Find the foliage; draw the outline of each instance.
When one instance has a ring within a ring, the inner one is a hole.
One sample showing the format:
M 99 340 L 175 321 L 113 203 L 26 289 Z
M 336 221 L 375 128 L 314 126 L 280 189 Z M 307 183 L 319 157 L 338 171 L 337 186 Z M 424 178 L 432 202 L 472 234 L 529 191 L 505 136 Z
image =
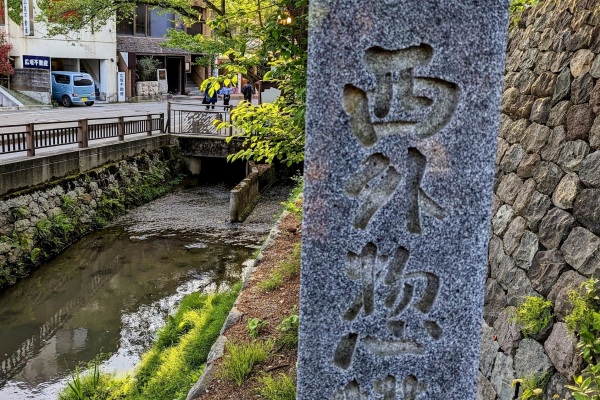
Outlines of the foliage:
M 269 375 L 264 375 L 258 378 L 260 386 L 257 389 L 258 394 L 265 400 L 296 400 L 296 384 L 293 378 L 285 374 L 280 374 L 274 378 Z
M 552 304 L 550 301 L 538 296 L 529 296 L 517 307 L 515 316 L 517 324 L 521 327 L 522 333 L 526 336 L 535 335 L 539 333 L 550 324 L 553 318 L 552 311 Z
M 14 69 L 10 63 L 9 54 L 13 47 L 10 43 L 7 42 L 6 38 L 6 34 L 0 31 L 0 76 L 8 76 L 14 74 Z
M 94 372 L 86 374 L 80 379 L 78 371 L 67 387 L 61 393 L 61 400 L 79 400 L 72 394 L 83 392 L 87 399 L 152 400 L 175 399 L 185 399 L 188 391 L 202 373 L 210 348 L 219 335 L 222 326 L 236 298 L 241 285 L 237 284 L 227 292 L 212 294 L 193 293 L 183 299 L 176 314 L 168 319 L 167 325 L 159 331 L 157 341 L 143 357 L 141 363 L 132 375 L 118 378 L 110 374 Z M 97 375 L 96 383 L 87 377 Z
M 260 334 L 261 331 L 268 325 L 268 321 L 262 321 L 258 318 L 251 318 L 247 323 L 247 328 L 249 333 L 252 338 L 257 338 Z
M 19 25 L 21 25 L 22 21 L 22 1 L 20 0 L 7 0 L 8 13 L 8 17 Z
M 296 217 L 301 218 L 302 216 L 302 206 L 303 202 L 300 196 L 303 191 L 303 175 L 298 175 L 291 178 L 296 182 L 296 185 L 285 203 L 283 203 L 285 210 L 295 215 Z
M 283 282 L 295 276 L 300 272 L 301 264 L 301 244 L 297 242 L 290 256 L 278 266 L 274 269 L 270 276 L 258 283 L 258 287 L 260 291 L 265 292 L 273 290 L 281 286 Z
M 252 371 L 253 367 L 258 364 L 267 359 L 273 347 L 273 341 L 254 341 L 256 342 L 238 344 L 231 342 L 227 342 L 225 346 L 227 353 L 224 357 L 224 361 L 220 372 L 221 378 L 235 383 L 240 387 Z
M 278 339 L 278 343 L 282 346 L 286 348 L 296 348 L 298 344 L 299 315 L 294 310 L 294 313 L 287 317 L 283 319 L 279 325 L 277 326 L 277 330 L 281 332 L 282 336 Z
M 550 374 L 546 372 L 542 373 L 534 374 L 521 378 L 513 380 L 512 385 L 514 387 L 518 382 L 521 386 L 522 394 L 519 400 L 543 400 L 543 394 L 549 381 Z
M 509 23 L 511 27 L 516 27 L 519 21 L 522 14 L 527 8 L 532 7 L 538 4 L 541 0 L 511 0 L 509 7 L 510 18 L 509 19 Z
M 145 81 L 154 80 L 156 71 L 159 67 L 161 63 L 160 60 L 147 56 L 149 57 L 143 57 L 137 60 L 136 67 L 138 73 L 141 81 Z
M 587 364 L 579 376 L 574 376 L 574 385 L 568 385 L 566 386 L 572 393 L 576 400 L 597 400 L 600 396 L 600 365 L 599 361 L 600 351 L 600 299 L 597 294 L 598 288 L 598 279 L 591 278 L 580 286 L 579 290 L 571 290 L 568 295 L 573 310 L 565 319 L 567 326 L 572 332 L 576 332 L 579 340 L 577 346 L 583 359 Z

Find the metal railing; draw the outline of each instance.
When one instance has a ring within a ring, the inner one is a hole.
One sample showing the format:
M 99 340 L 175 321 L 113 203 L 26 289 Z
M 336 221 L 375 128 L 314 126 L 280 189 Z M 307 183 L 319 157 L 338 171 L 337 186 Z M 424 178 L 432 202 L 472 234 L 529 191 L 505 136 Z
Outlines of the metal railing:
M 177 102 L 168 102 L 167 111 L 168 118 L 167 123 L 167 132 L 177 134 L 193 134 L 213 136 L 230 136 L 235 133 L 231 127 L 223 129 L 217 129 L 214 124 L 215 121 L 221 121 L 230 122 L 232 106 L 216 105 L 208 105 L 203 104 L 199 101 L 193 102 Z
M 88 148 L 89 141 L 113 138 L 123 141 L 126 135 L 145 133 L 149 136 L 155 133 L 164 133 L 165 121 L 164 113 L 122 117 L 109 117 L 56 122 L 35 123 L 0 126 L 0 155 L 9 153 L 26 152 L 28 156 L 35 156 L 36 149 L 41 149 L 74 144 L 78 144 L 79 148 Z

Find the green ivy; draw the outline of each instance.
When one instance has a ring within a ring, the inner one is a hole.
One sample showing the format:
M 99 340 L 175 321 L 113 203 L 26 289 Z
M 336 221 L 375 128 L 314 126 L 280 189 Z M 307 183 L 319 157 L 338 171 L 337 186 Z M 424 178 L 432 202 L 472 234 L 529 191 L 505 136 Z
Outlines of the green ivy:
M 22 22 L 22 2 L 19 0 L 7 0 L 8 11 L 8 15 L 11 20 L 20 25 Z

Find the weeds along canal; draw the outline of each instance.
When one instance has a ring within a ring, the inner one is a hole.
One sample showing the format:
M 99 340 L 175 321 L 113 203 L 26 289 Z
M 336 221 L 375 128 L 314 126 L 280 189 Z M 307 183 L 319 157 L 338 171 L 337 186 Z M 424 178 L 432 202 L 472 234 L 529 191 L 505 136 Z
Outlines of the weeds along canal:
M 55 399 L 77 366 L 99 359 L 103 370 L 117 373 L 131 369 L 136 365 L 142 352 L 150 346 L 157 330 L 164 325 L 167 315 L 173 312 L 184 295 L 197 291 L 209 291 L 229 285 L 239 279 L 242 262 L 248 258 L 267 235 L 294 183 L 286 181 L 273 186 L 264 193 L 256 209 L 243 224 L 229 224 L 229 187 L 222 183 L 200 184 L 189 182 L 168 195 L 133 210 L 104 229 L 87 235 L 54 259 L 11 288 L 0 294 L 0 400 Z

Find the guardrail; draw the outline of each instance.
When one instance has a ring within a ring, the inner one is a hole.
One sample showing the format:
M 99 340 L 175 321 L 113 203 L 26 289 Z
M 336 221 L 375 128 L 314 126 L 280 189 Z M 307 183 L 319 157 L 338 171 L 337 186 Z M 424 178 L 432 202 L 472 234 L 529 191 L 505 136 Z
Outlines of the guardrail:
M 19 152 L 27 152 L 27 156 L 35 156 L 36 149 L 40 149 L 73 144 L 78 144 L 79 148 L 87 148 L 90 141 L 113 138 L 123 141 L 126 135 L 145 133 L 149 136 L 155 133 L 164 133 L 165 121 L 164 113 L 137 116 L 93 118 L 70 121 L 34 123 L 0 126 L 0 155 Z
M 169 101 L 167 107 L 167 132 L 177 134 L 195 134 L 213 136 L 230 136 L 235 133 L 231 127 L 226 129 L 216 129 L 213 122 L 217 120 L 231 122 L 231 110 L 235 107 L 220 105 L 207 105 L 203 104 L 199 101 L 193 102 L 183 102 L 179 101 L 173 102 Z

